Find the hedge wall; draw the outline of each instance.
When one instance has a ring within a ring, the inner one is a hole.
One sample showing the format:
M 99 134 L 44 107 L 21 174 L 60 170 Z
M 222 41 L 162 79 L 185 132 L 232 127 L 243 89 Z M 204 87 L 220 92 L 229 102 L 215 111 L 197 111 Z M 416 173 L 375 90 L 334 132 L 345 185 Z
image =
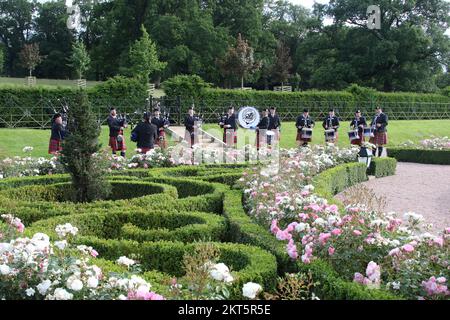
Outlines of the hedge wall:
M 395 159 L 400 162 L 410 162 L 427 164 L 450 165 L 450 150 L 425 150 L 421 149 L 399 148 L 388 148 L 388 152 L 389 156 Z
M 385 177 L 395 175 L 396 173 L 397 164 L 397 160 L 393 158 L 373 158 L 370 167 L 368 171 L 368 174 L 376 177 L 377 178 Z

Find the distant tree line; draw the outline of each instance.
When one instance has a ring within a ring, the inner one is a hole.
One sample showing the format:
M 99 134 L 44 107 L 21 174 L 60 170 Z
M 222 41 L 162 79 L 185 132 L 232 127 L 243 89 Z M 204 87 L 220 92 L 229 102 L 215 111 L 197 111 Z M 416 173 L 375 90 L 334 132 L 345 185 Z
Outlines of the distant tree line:
M 70 30 L 67 26 L 68 15 L 64 0 L 40 3 L 35 0 L 0 0 L 0 73 L 8 76 L 23 77 L 31 73 L 37 77 L 65 79 L 86 77 L 91 80 L 104 80 L 117 75 L 140 77 L 158 83 L 179 74 L 195 74 L 213 85 L 227 88 L 246 86 L 261 89 L 270 89 L 274 86 L 290 85 L 299 90 L 313 89 L 340 90 L 354 84 L 383 91 L 402 91 L 433 92 L 450 85 L 448 70 L 450 58 L 450 39 L 445 33 L 450 23 L 450 3 L 443 0 L 425 1 L 379 0 L 333 0 L 327 5 L 316 4 L 312 10 L 281 0 L 119 0 L 103 1 L 79 0 L 82 16 L 80 30 Z M 372 30 L 367 27 L 367 7 L 374 4 L 381 8 L 381 30 Z M 333 18 L 333 23 L 327 27 L 324 23 L 326 17 Z

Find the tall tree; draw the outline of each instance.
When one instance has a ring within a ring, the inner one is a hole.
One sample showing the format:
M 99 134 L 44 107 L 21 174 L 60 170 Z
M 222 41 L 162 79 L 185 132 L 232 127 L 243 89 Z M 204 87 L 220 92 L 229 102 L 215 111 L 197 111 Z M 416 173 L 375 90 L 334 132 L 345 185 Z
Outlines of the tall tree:
M 237 38 L 236 44 L 234 47 L 230 47 L 225 57 L 221 60 L 219 62 L 222 72 L 222 74 L 226 77 L 234 73 L 239 77 L 242 90 L 244 87 L 244 79 L 249 75 L 261 68 L 261 62 L 255 61 L 254 54 L 254 49 L 249 45 L 247 41 L 242 38 L 240 33 Z
M 167 65 L 167 63 L 159 61 L 157 52 L 156 45 L 151 39 L 145 27 L 141 25 L 142 37 L 138 40 L 131 46 L 129 55 L 130 61 L 130 71 L 132 75 L 143 80 L 143 81 L 148 82 L 149 78 L 154 72 L 158 71 L 162 71 Z
M 39 44 L 37 43 L 34 43 L 30 44 L 25 44 L 25 45 L 20 53 L 20 57 L 23 67 L 26 67 L 29 71 L 29 75 L 31 78 L 33 72 L 37 65 L 39 65 L 43 59 L 43 58 L 40 54 Z
M 284 43 L 280 41 L 277 48 L 276 53 L 276 60 L 273 66 L 272 72 L 273 74 L 273 78 L 275 81 L 280 82 L 283 87 L 284 83 L 290 78 L 291 72 L 293 66 L 292 61 L 290 54 L 290 50 Z
M 103 168 L 100 159 L 97 155 L 102 147 L 98 142 L 101 131 L 101 127 L 98 123 L 95 115 L 92 111 L 86 92 L 82 89 L 78 93 L 74 104 L 70 106 L 68 117 L 69 118 L 68 127 L 69 136 L 64 140 L 61 162 L 70 174 L 72 179 L 72 197 L 75 202 L 84 203 L 106 198 L 110 194 L 111 190 L 110 183 L 105 179 L 106 168 Z
M 88 69 L 91 61 L 90 57 L 87 51 L 85 46 L 82 42 L 78 41 L 72 45 L 73 51 L 71 57 L 69 58 L 69 62 L 71 63 L 67 64 L 74 69 L 79 79 L 82 79 L 83 76 Z

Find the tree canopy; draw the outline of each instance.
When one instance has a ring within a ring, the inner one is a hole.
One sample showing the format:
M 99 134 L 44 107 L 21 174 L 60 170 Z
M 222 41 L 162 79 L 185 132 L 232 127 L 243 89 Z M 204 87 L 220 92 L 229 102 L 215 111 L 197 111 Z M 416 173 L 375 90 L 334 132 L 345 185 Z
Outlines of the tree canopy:
M 79 1 L 83 16 L 81 30 L 68 30 L 66 23 L 68 16 L 64 0 L 41 3 L 34 0 L 0 0 L 0 45 L 5 47 L 5 73 L 10 76 L 26 76 L 27 70 L 20 63 L 19 53 L 26 43 L 39 43 L 42 54 L 48 57 L 34 70 L 37 77 L 68 78 L 72 71 L 66 61 L 73 53 L 72 42 L 80 41 L 84 44 L 92 61 L 86 76 L 90 79 L 103 80 L 130 71 L 131 48 L 143 41 L 142 25 L 146 30 L 153 49 L 144 51 L 150 55 L 156 52 L 158 61 L 168 65 L 164 68 L 149 69 L 155 79 L 165 80 L 179 74 L 194 74 L 217 86 L 241 86 L 242 74 L 224 70 L 222 62 L 229 56 L 231 48 L 236 48 L 239 33 L 253 51 L 254 61 L 260 62 L 260 68 L 245 73 L 246 84 L 256 88 L 268 88 L 286 81 L 297 88 L 294 80 L 279 74 L 279 62 L 291 60 L 292 66 L 288 73 L 295 76 L 301 89 L 342 89 L 354 84 L 386 91 L 407 91 L 432 92 L 448 83 L 448 69 L 450 57 L 450 38 L 445 34 L 450 24 L 450 3 L 444 0 L 424 1 L 382 0 L 375 1 L 381 10 L 381 30 L 367 28 L 367 6 L 374 4 L 372 0 L 331 0 L 327 5 L 317 4 L 311 10 L 284 0 L 130 0 Z M 334 21 L 330 26 L 325 23 L 326 16 Z M 284 43 L 284 53 L 280 53 L 279 43 Z M 145 52 L 132 50 L 136 57 Z

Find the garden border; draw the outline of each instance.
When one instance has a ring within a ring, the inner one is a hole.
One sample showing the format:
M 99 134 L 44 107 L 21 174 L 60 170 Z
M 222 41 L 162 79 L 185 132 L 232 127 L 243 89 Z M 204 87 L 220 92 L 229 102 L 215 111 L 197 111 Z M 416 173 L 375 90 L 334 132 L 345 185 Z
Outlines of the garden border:
M 394 158 L 401 162 L 409 162 L 425 164 L 450 165 L 450 150 L 431 150 L 412 148 L 398 148 L 392 147 L 387 150 L 389 156 Z

